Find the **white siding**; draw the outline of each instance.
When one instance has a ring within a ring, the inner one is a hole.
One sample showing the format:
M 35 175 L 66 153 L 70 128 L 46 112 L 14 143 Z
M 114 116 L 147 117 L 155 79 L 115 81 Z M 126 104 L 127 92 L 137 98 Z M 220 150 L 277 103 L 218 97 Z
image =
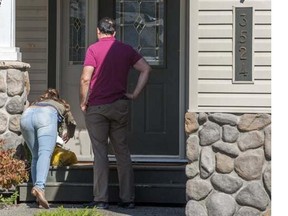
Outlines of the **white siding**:
M 190 43 L 195 44 L 190 46 L 190 82 L 190 86 L 193 79 L 198 79 L 197 86 L 190 87 L 189 106 L 190 111 L 245 112 L 271 112 L 271 0 L 246 0 L 242 5 L 240 1 L 228 0 L 199 0 L 191 2 L 190 11 L 191 15 L 190 22 L 198 22 L 190 25 Z M 254 23 L 253 30 L 254 40 L 253 47 L 254 51 L 253 55 L 254 71 L 254 83 L 244 84 L 239 84 L 233 83 L 233 7 L 242 7 L 254 7 Z M 197 57 L 195 57 L 195 49 L 197 49 Z M 194 33 L 198 37 L 191 37 Z M 194 51 L 194 56 L 191 55 Z
M 32 66 L 29 70 L 29 76 L 31 87 L 30 93 L 28 97 L 29 101 L 32 101 L 38 97 L 47 88 L 48 72 L 48 0 L 20 0 L 16 2 L 16 46 L 19 47 L 22 54 L 22 61 L 30 64 Z

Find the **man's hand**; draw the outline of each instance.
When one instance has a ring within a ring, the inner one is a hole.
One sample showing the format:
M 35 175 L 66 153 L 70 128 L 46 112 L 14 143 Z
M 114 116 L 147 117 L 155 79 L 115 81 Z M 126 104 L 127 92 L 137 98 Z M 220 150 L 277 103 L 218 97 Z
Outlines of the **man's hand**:
M 135 99 L 135 96 L 131 93 L 126 93 L 125 96 L 131 100 Z
M 82 112 L 86 112 L 87 108 L 87 105 L 85 104 L 80 104 L 80 108 Z

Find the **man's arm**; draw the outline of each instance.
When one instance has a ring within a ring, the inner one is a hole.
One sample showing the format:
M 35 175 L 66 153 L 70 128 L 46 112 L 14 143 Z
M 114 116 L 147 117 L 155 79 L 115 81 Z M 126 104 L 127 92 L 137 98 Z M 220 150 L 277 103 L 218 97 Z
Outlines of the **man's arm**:
M 88 97 L 89 86 L 93 72 L 94 72 L 94 67 L 90 66 L 84 66 L 81 76 L 80 81 L 80 107 L 83 112 L 85 112 L 87 107 L 87 103 Z
M 146 62 L 144 58 L 142 58 L 139 60 L 133 65 L 134 69 L 135 69 L 140 72 L 140 74 L 138 79 L 137 84 L 132 94 L 131 93 L 127 93 L 126 95 L 129 99 L 133 99 L 137 98 L 145 86 L 148 80 L 151 69 L 151 68 L 147 62 Z

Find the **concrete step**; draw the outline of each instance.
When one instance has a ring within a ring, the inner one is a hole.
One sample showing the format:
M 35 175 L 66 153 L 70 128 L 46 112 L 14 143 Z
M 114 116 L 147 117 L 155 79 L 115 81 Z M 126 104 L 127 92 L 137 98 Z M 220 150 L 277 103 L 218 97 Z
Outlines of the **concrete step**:
M 175 185 L 167 184 L 136 184 L 135 189 L 136 197 L 135 202 L 142 203 L 164 203 L 183 204 L 186 202 L 185 197 L 185 186 L 181 184 L 173 184 Z M 88 202 L 93 200 L 93 188 L 92 184 L 88 183 L 48 183 L 46 187 L 45 195 L 46 199 L 50 202 Z M 35 197 L 31 196 L 32 183 L 24 184 L 19 186 L 19 194 L 20 192 L 19 201 L 22 202 L 31 202 L 35 201 Z M 119 202 L 118 194 L 119 192 L 118 188 L 118 184 L 109 184 L 109 202 Z
M 133 165 L 133 167 L 135 178 L 135 182 L 144 183 L 168 183 L 166 184 L 175 183 L 181 183 L 186 182 L 185 170 L 185 166 L 181 165 L 182 166 L 174 166 L 154 165 L 136 164 L 138 165 Z M 93 169 L 92 165 L 75 165 L 77 166 L 63 167 L 51 167 L 47 178 L 47 182 L 68 182 L 91 183 L 93 180 Z M 113 183 L 118 183 L 117 169 L 116 165 L 110 165 L 109 180 Z
M 185 190 L 186 181 L 185 170 L 185 165 L 181 164 L 134 164 L 133 166 L 135 178 L 135 184 L 136 202 L 143 203 L 167 203 L 182 204 L 186 203 Z M 48 175 L 45 194 L 48 201 L 51 202 L 88 202 L 93 200 L 93 168 L 91 164 L 86 165 L 80 164 L 75 166 L 54 168 L 56 167 L 51 167 Z M 119 202 L 118 195 L 118 182 L 116 164 L 110 166 L 109 181 L 109 202 Z M 30 182 L 19 185 L 19 202 L 30 202 L 36 200 L 30 193 L 32 187 L 31 180 Z

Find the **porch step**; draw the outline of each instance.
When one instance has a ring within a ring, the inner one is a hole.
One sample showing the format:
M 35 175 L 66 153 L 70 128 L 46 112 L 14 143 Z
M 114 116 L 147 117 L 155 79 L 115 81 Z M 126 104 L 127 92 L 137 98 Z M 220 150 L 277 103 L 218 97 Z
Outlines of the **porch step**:
M 185 172 L 185 165 L 181 164 L 134 164 L 133 166 L 135 178 L 135 189 L 136 197 L 135 201 L 139 203 L 163 203 L 184 204 L 186 203 L 185 192 L 186 179 Z M 45 194 L 48 201 L 51 202 L 88 202 L 93 200 L 93 169 L 92 164 L 88 165 L 79 164 L 75 166 L 55 168 L 51 167 L 48 175 Z M 110 165 L 109 182 L 109 202 L 118 202 L 119 200 L 118 195 L 119 191 L 116 165 Z M 19 202 L 30 202 L 36 200 L 30 193 L 32 186 L 31 182 L 19 185 Z

